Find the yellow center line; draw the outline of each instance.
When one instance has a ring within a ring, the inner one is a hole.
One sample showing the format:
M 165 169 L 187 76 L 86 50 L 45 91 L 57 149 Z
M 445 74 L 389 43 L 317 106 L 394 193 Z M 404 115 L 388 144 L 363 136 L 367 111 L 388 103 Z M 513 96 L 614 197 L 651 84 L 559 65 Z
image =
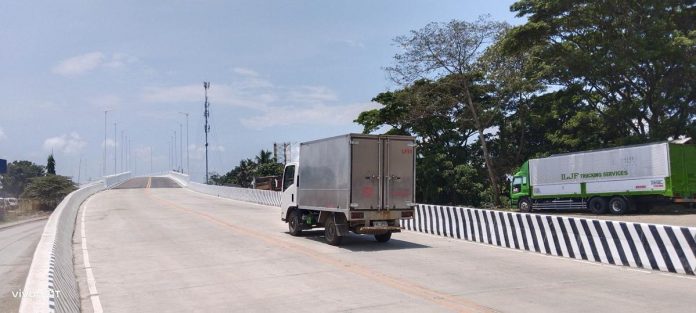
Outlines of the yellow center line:
M 257 239 L 271 245 L 305 255 L 321 263 L 332 266 L 340 270 L 350 272 L 386 286 L 396 289 L 411 296 L 423 299 L 446 308 L 459 312 L 497 312 L 493 309 L 473 302 L 456 296 L 430 289 L 419 284 L 401 278 L 397 278 L 371 269 L 362 265 L 333 257 L 332 256 L 320 253 L 313 249 L 284 240 L 279 239 L 246 227 L 232 224 L 208 214 L 190 209 L 168 200 L 161 198 L 150 193 L 150 190 L 146 190 L 146 194 L 155 200 L 165 205 L 188 213 L 197 215 L 236 233 Z

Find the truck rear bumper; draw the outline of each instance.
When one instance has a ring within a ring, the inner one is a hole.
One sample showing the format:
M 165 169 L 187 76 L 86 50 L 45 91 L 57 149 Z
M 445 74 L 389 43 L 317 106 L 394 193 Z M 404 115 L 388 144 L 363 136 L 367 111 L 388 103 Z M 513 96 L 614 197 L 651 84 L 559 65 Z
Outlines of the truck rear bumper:
M 355 221 L 368 221 L 388 220 L 409 219 L 413 218 L 414 209 L 401 209 L 399 210 L 351 210 L 347 215 L 348 221 L 354 222 Z
M 397 226 L 360 226 L 355 228 L 355 232 L 359 234 L 383 234 L 387 232 L 400 232 L 401 228 Z

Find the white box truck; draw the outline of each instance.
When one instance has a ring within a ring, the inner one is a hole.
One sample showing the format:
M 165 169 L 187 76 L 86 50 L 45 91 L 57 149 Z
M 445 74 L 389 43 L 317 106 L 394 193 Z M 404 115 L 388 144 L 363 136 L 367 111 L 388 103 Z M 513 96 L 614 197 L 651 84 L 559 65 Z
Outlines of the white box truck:
M 324 227 L 326 240 L 329 244 L 338 245 L 349 231 L 359 234 L 372 234 L 378 242 L 386 242 L 391 238 L 391 234 L 401 230 L 399 220 L 413 218 L 415 195 L 415 138 L 407 136 L 349 134 L 299 144 L 299 162 L 287 163 L 282 180 L 281 219 L 288 223 L 289 233 L 294 236 L 300 235 L 303 230 Z

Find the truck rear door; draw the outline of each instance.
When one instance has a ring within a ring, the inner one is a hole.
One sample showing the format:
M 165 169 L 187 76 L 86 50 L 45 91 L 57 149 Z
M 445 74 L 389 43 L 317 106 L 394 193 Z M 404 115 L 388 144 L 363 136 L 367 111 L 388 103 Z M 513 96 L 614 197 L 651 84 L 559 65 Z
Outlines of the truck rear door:
M 384 208 L 393 209 L 399 209 L 410 208 L 409 204 L 414 201 L 413 196 L 415 192 L 414 188 L 415 184 L 414 170 L 415 162 L 415 146 L 413 140 L 393 138 L 383 138 L 384 154 L 384 166 L 383 170 L 384 184 Z
M 352 157 L 351 192 L 351 203 L 358 205 L 357 209 L 381 209 L 382 195 L 381 173 L 382 171 L 382 156 L 380 140 L 377 138 L 358 137 L 352 139 L 351 144 L 352 149 L 351 153 Z

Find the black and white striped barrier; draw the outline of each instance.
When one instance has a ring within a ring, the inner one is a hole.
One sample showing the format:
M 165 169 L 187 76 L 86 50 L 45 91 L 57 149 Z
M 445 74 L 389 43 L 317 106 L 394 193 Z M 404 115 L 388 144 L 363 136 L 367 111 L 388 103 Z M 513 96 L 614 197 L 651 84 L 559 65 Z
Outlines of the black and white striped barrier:
M 534 214 L 496 211 L 470 208 L 418 204 L 413 219 L 400 221 L 404 229 L 419 232 L 545 254 L 618 265 L 692 275 L 696 270 L 696 228 L 616 221 L 601 220 Z

